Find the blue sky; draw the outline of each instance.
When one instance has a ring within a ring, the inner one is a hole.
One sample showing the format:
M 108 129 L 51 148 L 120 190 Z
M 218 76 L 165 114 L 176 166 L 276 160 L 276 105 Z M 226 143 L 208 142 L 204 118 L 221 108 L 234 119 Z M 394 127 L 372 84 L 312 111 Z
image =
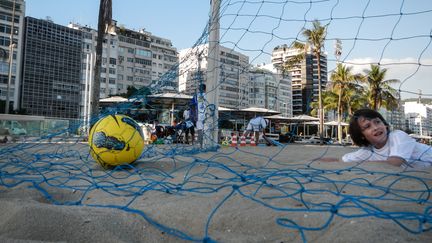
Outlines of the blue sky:
M 301 0 L 293 1 L 278 0 L 266 1 L 256 0 L 242 1 L 222 1 L 221 12 L 221 45 L 233 48 L 247 55 L 254 64 L 271 62 L 271 51 L 276 45 L 289 44 L 296 39 L 302 40 L 301 31 L 303 27 L 311 28 L 310 20 L 318 19 L 324 24 L 329 24 L 327 40 L 325 46 L 329 62 L 329 72 L 336 65 L 333 47 L 336 38 L 341 39 L 343 48 L 340 60 L 354 66 L 354 70 L 359 72 L 368 67 L 369 63 L 379 63 L 388 69 L 387 78 L 395 78 L 401 80 L 401 84 L 394 87 L 401 90 L 402 98 L 415 97 L 420 88 L 425 98 L 428 94 L 432 99 L 432 48 L 431 44 L 432 16 L 432 1 L 420 0 Z M 209 18 L 210 0 L 113 0 L 113 18 L 126 27 L 137 30 L 144 28 L 155 35 L 172 40 L 174 46 L 178 49 L 190 48 L 201 35 Z M 99 0 L 26 0 L 26 15 L 38 18 L 44 18 L 48 16 L 57 24 L 67 25 L 71 21 L 96 28 Z

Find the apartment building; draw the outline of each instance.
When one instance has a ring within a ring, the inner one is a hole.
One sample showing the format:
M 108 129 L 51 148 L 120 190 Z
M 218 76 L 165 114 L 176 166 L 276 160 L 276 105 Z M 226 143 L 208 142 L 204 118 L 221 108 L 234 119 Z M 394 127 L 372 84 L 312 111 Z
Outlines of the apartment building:
M 70 118 L 79 118 L 79 106 L 81 99 L 81 89 L 80 85 L 82 45 L 82 32 L 60 25 L 56 24 L 49 20 L 36 19 L 31 17 L 25 17 L 25 29 L 23 51 L 22 85 L 21 90 L 21 108 L 26 110 L 27 114 L 51 117 Z
M 406 122 L 408 129 L 414 132 L 415 134 L 427 136 L 432 136 L 432 106 L 423 104 L 419 102 L 414 101 L 412 102 L 404 102 L 405 116 Z
M 114 31 L 105 35 L 103 42 L 103 47 L 100 82 L 100 98 L 104 98 L 115 95 L 126 93 L 129 86 L 139 89 L 146 87 L 150 88 L 153 92 L 177 90 L 178 86 L 177 70 L 178 62 L 176 48 L 172 44 L 170 40 L 155 36 L 144 30 L 136 31 L 128 29 L 124 27 L 119 27 L 113 20 Z M 82 61 L 81 73 L 82 96 L 82 101 L 80 107 L 82 116 L 84 116 L 85 105 L 85 101 L 89 100 L 88 91 L 92 83 L 93 76 L 90 73 L 94 65 L 94 58 L 96 46 L 97 31 L 89 27 L 80 25 L 72 22 L 69 27 L 83 32 Z
M 249 72 L 249 57 L 238 52 L 222 46 L 220 46 L 220 70 L 219 86 L 219 105 L 228 108 L 245 108 L 249 106 L 248 96 Z M 207 78 L 206 73 L 208 62 L 207 63 L 208 53 L 208 44 L 204 44 L 195 47 L 182 50 L 179 53 L 179 91 L 188 94 L 192 94 L 196 93 L 200 83 L 207 83 Z
M 264 66 L 258 66 L 251 69 L 250 73 L 249 94 L 249 107 L 257 107 L 280 111 L 282 116 L 288 117 L 292 117 L 292 100 L 291 81 L 288 76 L 284 76 L 276 73 L 275 69 Z
M 407 128 L 405 120 L 405 114 L 404 110 L 405 110 L 403 105 L 402 104 L 399 108 L 392 110 L 387 110 L 383 108 L 379 109 L 379 111 L 381 114 L 390 125 L 391 129 L 406 130 Z
M 22 51 L 24 27 L 25 8 L 25 4 L 24 0 L 1 0 L 0 3 L 0 98 L 2 106 L 0 110 L 4 111 L 6 100 L 9 99 L 9 110 L 19 110 L 20 85 L 21 83 L 22 55 Z M 11 49 L 13 54 L 9 56 Z M 13 41 L 12 40 L 13 45 L 11 45 L 11 36 Z M 7 94 L 9 89 L 9 95 Z
M 293 115 L 309 114 L 312 109 L 310 105 L 312 101 L 318 101 L 319 94 L 318 65 L 318 61 L 310 48 L 305 54 L 304 59 L 297 65 L 295 65 L 288 70 L 291 76 L 292 84 L 292 93 Z M 290 48 L 286 45 L 274 47 L 272 54 L 272 64 L 280 69 L 284 62 L 288 60 L 291 57 L 300 53 L 301 52 L 297 49 Z M 321 77 L 321 85 L 322 91 L 324 91 L 327 83 L 327 55 L 323 52 L 320 59 Z

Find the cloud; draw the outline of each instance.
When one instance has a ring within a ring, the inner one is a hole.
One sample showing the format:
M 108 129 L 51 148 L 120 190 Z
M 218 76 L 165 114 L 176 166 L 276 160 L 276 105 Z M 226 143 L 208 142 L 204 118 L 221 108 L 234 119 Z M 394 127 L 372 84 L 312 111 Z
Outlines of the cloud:
M 427 97 L 432 98 L 432 59 L 428 58 L 424 58 L 419 61 L 415 58 L 391 59 L 388 58 L 380 60 L 381 67 L 387 69 L 386 79 L 397 79 L 401 81 L 401 83 L 393 87 L 401 91 L 402 98 L 418 97 L 418 93 L 421 91 L 423 97 Z M 354 67 L 352 68 L 353 73 L 363 73 L 364 70 L 370 68 L 370 64 L 378 64 L 378 60 L 371 58 L 356 58 L 358 59 L 345 60 L 345 65 Z

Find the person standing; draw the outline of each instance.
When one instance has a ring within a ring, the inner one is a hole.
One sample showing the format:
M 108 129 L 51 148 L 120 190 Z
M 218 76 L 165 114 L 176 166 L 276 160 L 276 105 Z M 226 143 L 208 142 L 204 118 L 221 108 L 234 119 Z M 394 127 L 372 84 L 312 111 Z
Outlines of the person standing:
M 197 119 L 196 126 L 198 134 L 198 141 L 201 149 L 202 147 L 203 149 L 204 137 L 204 127 L 206 116 L 207 106 L 207 102 L 205 93 L 206 89 L 206 85 L 205 84 L 201 84 L 200 86 L 200 90 L 197 96 Z
M 189 144 L 189 132 L 191 135 L 191 141 L 193 145 L 194 143 L 194 139 L 195 133 L 194 124 L 192 118 L 191 108 L 189 107 L 183 112 L 183 116 L 185 123 L 185 143 L 188 144 Z

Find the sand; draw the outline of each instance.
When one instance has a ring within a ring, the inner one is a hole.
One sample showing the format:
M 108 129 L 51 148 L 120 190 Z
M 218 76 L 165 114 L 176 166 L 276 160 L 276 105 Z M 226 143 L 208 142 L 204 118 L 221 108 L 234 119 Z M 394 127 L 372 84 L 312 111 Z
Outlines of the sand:
M 110 170 L 103 169 L 88 156 L 87 144 L 71 144 L 53 143 L 46 144 L 3 145 L 0 149 L 0 242 L 187 242 L 191 241 L 242 242 L 432 242 L 431 187 L 431 169 L 420 171 L 408 171 L 386 164 L 357 164 L 336 162 L 319 162 L 320 157 L 338 157 L 356 148 L 351 147 L 290 144 L 284 147 L 225 147 L 216 152 L 199 152 L 191 146 L 179 145 L 167 145 L 147 146 L 144 156 L 132 166 Z

